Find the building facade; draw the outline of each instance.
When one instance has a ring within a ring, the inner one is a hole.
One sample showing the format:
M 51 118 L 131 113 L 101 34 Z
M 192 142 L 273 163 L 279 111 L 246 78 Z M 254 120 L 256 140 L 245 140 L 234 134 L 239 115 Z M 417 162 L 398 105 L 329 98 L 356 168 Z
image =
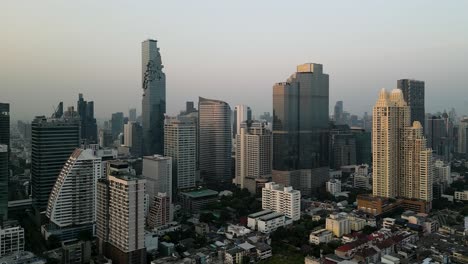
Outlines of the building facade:
M 97 131 L 97 127 L 96 120 L 94 116 L 94 101 L 84 101 L 82 94 L 80 92 L 79 97 L 77 104 L 77 111 L 80 118 L 81 139 L 86 141 L 86 143 L 98 143 Z
M 252 120 L 252 112 L 250 107 L 245 105 L 236 105 L 234 108 L 233 118 L 234 118 L 233 122 L 233 126 L 232 130 L 233 134 L 233 139 L 235 139 L 237 134 L 241 133 L 240 132 L 241 125 L 244 121 L 248 121 Z
M 410 109 L 410 121 L 411 125 L 414 121 L 418 121 L 422 124 L 425 124 L 425 85 L 424 81 L 421 81 L 409 79 L 402 79 L 397 81 L 397 88 L 401 89 L 403 96 L 404 101 L 405 101 Z
M 24 229 L 20 226 L 6 226 L 0 229 L 0 257 L 2 257 L 14 253 L 18 253 L 24 251 L 24 246 L 25 242 L 24 237 Z
M 0 219 L 4 220 L 4 221 L 8 219 L 8 193 L 9 173 L 9 156 L 8 145 L 2 144 L 0 144 Z
M 230 119 L 231 113 L 230 107 L 226 102 L 199 97 L 199 149 L 200 175 L 208 188 L 219 190 L 224 189 L 226 185 L 231 183 L 231 160 L 232 146 L 231 123 Z
M 124 145 L 128 147 L 129 147 L 130 154 L 134 157 L 139 157 L 142 155 L 143 147 L 143 131 L 141 126 L 139 123 L 132 121 L 128 121 L 124 126 Z
M 276 212 L 284 214 L 287 217 L 295 221 L 300 219 L 301 205 L 300 206 L 301 196 L 301 192 L 290 187 L 284 187 L 274 182 L 270 182 L 265 184 L 265 186 L 262 190 L 262 209 L 269 209 Z
M 59 118 L 47 118 L 43 116 L 36 117 L 32 123 L 32 138 L 31 167 L 32 191 L 33 205 L 40 211 L 46 210 L 50 194 L 55 183 L 64 165 L 74 150 L 80 146 L 80 122 L 77 114 L 70 113 Z
M 321 64 L 306 63 L 297 67 L 297 72 L 291 76 L 286 82 L 276 84 L 273 89 L 273 180 L 290 184 L 296 189 L 300 190 L 305 195 L 310 195 L 326 182 L 328 178 L 328 156 L 329 96 L 329 76 L 323 73 Z
M 170 197 L 170 201 L 173 202 L 172 195 L 172 158 L 159 155 L 152 156 L 143 156 L 143 169 L 142 174 L 146 180 L 146 193 L 148 194 L 150 203 L 154 201 L 155 196 L 159 193 L 166 193 Z
M 326 220 L 326 229 L 330 231 L 337 237 L 342 237 L 343 235 L 351 233 L 351 229 L 349 221 L 347 217 L 347 216 L 339 214 L 331 214 Z
M 142 86 L 143 90 L 142 107 L 142 123 L 143 131 L 144 155 L 163 154 L 164 152 L 164 115 L 166 111 L 166 82 L 165 73 L 162 71 L 163 67 L 160 53 L 157 44 L 157 40 L 149 39 L 142 42 Z
M 154 198 L 148 214 L 147 221 L 147 226 L 151 229 L 157 228 L 168 224 L 172 220 L 171 213 L 171 206 L 170 197 L 165 193 L 158 193 Z

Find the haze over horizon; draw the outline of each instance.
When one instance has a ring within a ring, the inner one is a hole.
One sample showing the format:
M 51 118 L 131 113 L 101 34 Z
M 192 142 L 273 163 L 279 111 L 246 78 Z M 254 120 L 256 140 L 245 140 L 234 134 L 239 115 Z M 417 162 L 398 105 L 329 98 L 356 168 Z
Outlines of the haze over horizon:
M 10 1 L 3 3 L 0 18 L 0 27 L 3 38 L 0 47 L 0 101 L 10 103 L 12 119 L 32 120 L 35 115 L 50 115 L 59 101 L 64 101 L 64 106 L 75 105 L 79 93 L 83 93 L 85 100 L 94 101 L 97 118 L 110 119 L 112 112 L 124 112 L 127 116 L 129 108 L 136 108 L 141 115 L 141 42 L 149 38 L 158 40 L 167 80 L 167 109 L 170 116 L 185 108 L 185 101 L 198 101 L 198 96 L 223 100 L 232 105 L 245 104 L 251 107 L 256 117 L 266 111 L 272 112 L 272 88 L 275 83 L 284 81 L 295 72 L 297 65 L 308 62 L 323 63 L 324 72 L 330 75 L 330 113 L 337 100 L 343 100 L 345 110 L 355 114 L 370 113 L 381 88 L 395 89 L 397 79 L 410 78 L 426 81 L 426 112 L 443 111 L 455 107 L 459 115 L 468 114 L 468 15 L 468 1 L 399 1 L 385 2 L 369 1 L 332 3 L 320 1 L 241 1 L 229 2 L 207 1 L 186 2 L 172 1 L 146 1 L 137 3 L 128 1 L 86 1 L 75 2 L 49 1 Z

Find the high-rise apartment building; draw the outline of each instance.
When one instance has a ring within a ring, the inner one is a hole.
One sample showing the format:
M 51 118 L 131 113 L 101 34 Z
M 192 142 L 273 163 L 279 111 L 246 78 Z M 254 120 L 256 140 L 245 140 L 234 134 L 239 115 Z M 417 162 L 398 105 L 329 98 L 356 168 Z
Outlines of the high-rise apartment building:
M 51 235 L 54 234 L 63 240 L 76 239 L 79 232 L 85 230 L 92 233 L 94 230 L 94 225 L 96 217 L 96 181 L 101 178 L 102 168 L 101 157 L 98 157 L 93 149 L 80 149 L 75 150 L 71 155 L 63 167 L 60 173 L 49 197 L 46 215 L 50 221 L 50 224 L 46 225 L 44 229 Z
M 146 263 L 146 253 L 144 241 L 144 233 L 145 221 L 144 214 L 145 184 L 146 180 L 133 175 L 127 162 L 117 161 L 115 162 L 109 162 L 109 167 L 107 179 L 100 179 L 97 184 L 97 218 L 96 231 L 98 239 L 99 250 L 101 254 L 112 260 L 112 263 L 123 264 L 135 264 Z
M 256 193 L 257 187 L 257 180 L 271 178 L 272 166 L 272 135 L 270 130 L 268 130 L 266 122 L 254 121 L 245 121 L 241 124 L 239 133 L 236 136 L 236 175 L 235 182 L 241 189 L 246 188 L 252 193 Z
M 143 156 L 143 169 L 142 174 L 146 180 L 146 193 L 148 194 L 150 203 L 154 202 L 154 197 L 159 193 L 166 193 L 169 195 L 171 203 L 173 201 L 172 196 L 172 158 L 159 155 L 155 155 L 151 156 Z
M 405 101 L 401 89 L 395 89 L 389 94 L 383 88 L 373 110 L 373 130 L 372 134 L 373 154 L 373 195 L 383 197 L 392 198 L 399 197 L 413 199 L 419 199 L 428 202 L 432 201 L 432 178 L 433 172 L 431 158 L 432 160 L 432 150 L 426 148 L 426 140 L 423 135 L 423 129 L 420 123 L 416 120 L 411 127 L 410 118 L 410 108 Z
M 55 183 L 64 165 L 74 150 L 80 146 L 80 122 L 77 114 L 70 110 L 59 118 L 47 118 L 43 116 L 36 117 L 32 123 L 32 141 L 31 164 L 32 192 L 33 204 L 37 210 L 42 211 L 46 210 L 50 194 Z
M 132 122 L 136 122 L 137 118 L 137 113 L 135 108 L 131 108 L 129 111 L 129 114 L 128 121 Z
M 141 126 L 138 122 L 129 121 L 124 126 L 124 145 L 128 147 L 131 155 L 134 157 L 139 157 L 142 155 L 143 147 L 143 131 Z
M 165 73 L 162 71 L 163 67 L 160 53 L 156 40 L 149 39 L 144 41 L 142 44 L 142 86 L 143 90 L 142 107 L 142 125 L 143 129 L 144 155 L 163 154 L 164 152 L 164 115 L 166 111 L 166 84 Z
M 284 187 L 274 182 L 270 182 L 265 184 L 265 186 L 262 190 L 262 209 L 269 209 L 276 212 L 284 214 L 286 217 L 290 218 L 294 221 L 299 220 L 301 211 L 300 207 L 301 197 L 301 192 L 290 187 Z
M 196 155 L 197 157 L 196 148 L 196 124 L 188 118 L 178 117 L 180 118 L 171 118 L 167 117 L 165 121 L 164 134 L 164 155 L 172 158 L 172 180 L 174 193 L 186 189 L 194 188 L 196 185 Z
M 231 124 L 230 120 L 231 112 L 230 106 L 225 102 L 218 100 L 208 99 L 199 97 L 199 152 L 200 174 L 207 186 L 213 189 L 222 189 L 231 182 L 231 161 L 232 143 Z
M 300 190 L 303 195 L 309 196 L 327 181 L 329 172 L 328 162 L 329 158 L 328 150 L 329 104 L 329 76 L 323 73 L 323 68 L 321 64 L 308 63 L 297 66 L 297 72 L 290 77 L 286 82 L 276 84 L 273 89 L 273 180 L 287 185 L 291 185 L 296 189 Z
M 8 145 L 2 144 L 0 144 L 0 220 L 4 221 L 8 219 L 8 193 L 9 173 L 9 156 Z
M 236 105 L 234 109 L 233 119 L 233 138 L 235 139 L 237 134 L 240 133 L 240 127 L 242 123 L 243 122 L 252 120 L 252 112 L 250 107 L 245 105 Z
M 123 133 L 124 123 L 124 116 L 122 112 L 117 112 L 112 114 L 111 124 L 111 128 L 113 139 L 117 139 L 120 133 Z
M 147 221 L 147 226 L 152 229 L 168 224 L 171 220 L 171 204 L 170 197 L 165 193 L 158 193 L 154 198 L 148 214 Z
M 80 119 L 81 139 L 85 140 L 87 144 L 92 143 L 97 143 L 98 139 L 97 134 L 97 127 L 96 120 L 94 116 L 94 101 L 84 101 L 82 94 L 80 92 L 79 97 L 77 104 L 77 109 Z
M 410 109 L 410 119 L 411 125 L 415 121 L 420 121 L 421 125 L 425 124 L 425 85 L 424 81 L 415 80 L 409 79 L 402 79 L 397 81 L 397 88 L 401 89 L 403 96 L 404 100 L 407 104 Z

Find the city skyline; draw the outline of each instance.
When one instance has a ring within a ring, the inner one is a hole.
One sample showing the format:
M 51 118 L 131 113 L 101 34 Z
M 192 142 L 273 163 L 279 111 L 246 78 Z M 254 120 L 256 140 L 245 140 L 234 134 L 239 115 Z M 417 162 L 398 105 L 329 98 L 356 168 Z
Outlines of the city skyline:
M 468 3 L 460 2 L 445 3 L 414 1 L 402 7 L 401 2 L 386 3 L 385 8 L 377 3 L 363 2 L 360 9 L 352 8 L 351 3 L 333 4 L 296 1 L 296 5 L 272 2 L 267 11 L 261 3 L 252 3 L 247 11 L 240 3 L 216 3 L 208 1 L 200 3 L 188 3 L 183 10 L 175 3 L 157 5 L 150 3 L 135 6 L 121 2 L 111 6 L 102 3 L 96 4 L 86 13 L 75 12 L 75 7 L 82 11 L 88 4 L 56 3 L 54 11 L 42 10 L 51 5 L 30 3 L 29 10 L 12 2 L 5 5 L 6 14 L 0 21 L 7 26 L 5 48 L 0 51 L 5 59 L 0 69 L 2 101 L 11 103 L 12 120 L 32 120 L 35 115 L 49 115 L 58 101 L 64 101 L 65 105 L 74 105 L 77 94 L 82 93 L 95 101 L 95 118 L 108 119 L 113 112 L 126 112 L 133 107 L 141 114 L 141 87 L 139 45 L 144 39 L 153 38 L 159 41 L 167 76 L 167 114 L 174 115 L 183 107 L 185 101 L 195 101 L 199 95 L 225 101 L 231 105 L 244 104 L 251 106 L 255 116 L 272 109 L 270 100 L 263 100 L 269 93 L 272 85 L 288 76 L 290 67 L 306 62 L 325 64 L 330 75 L 330 103 L 343 99 L 345 111 L 360 114 L 371 111 L 372 105 L 362 93 L 372 94 L 382 87 L 395 88 L 395 81 L 404 78 L 424 80 L 426 85 L 426 112 L 442 111 L 453 106 L 462 114 L 468 113 L 468 101 L 457 94 L 464 91 L 464 84 L 468 81 L 463 72 L 467 65 L 467 18 L 462 13 Z M 296 19 L 275 21 L 277 16 L 292 9 L 297 10 Z M 295 28 L 306 21 L 307 14 L 319 21 L 317 26 Z M 35 103 L 29 94 L 34 91 L 41 91 L 41 104 Z M 99 16 L 98 24 L 93 16 L 104 9 L 111 8 L 102 14 L 108 21 Z M 177 10 L 183 18 L 176 21 L 169 15 Z M 135 23 L 137 12 L 145 23 Z M 111 100 L 106 99 L 109 94 L 119 94 Z M 56 24 L 54 19 L 61 19 L 64 23 Z M 415 13 L 410 12 L 415 8 L 423 11 Z M 236 18 L 242 14 L 244 19 L 240 21 Z M 23 72 L 31 72 L 26 79 Z M 223 13 L 223 20 L 216 14 Z M 411 38 L 411 42 L 401 40 Z

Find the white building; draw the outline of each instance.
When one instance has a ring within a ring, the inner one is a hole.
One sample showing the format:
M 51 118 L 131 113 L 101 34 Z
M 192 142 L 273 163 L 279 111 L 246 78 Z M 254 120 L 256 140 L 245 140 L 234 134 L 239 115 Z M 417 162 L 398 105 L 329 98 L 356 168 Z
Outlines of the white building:
M 13 253 L 20 252 L 24 251 L 24 229 L 20 226 L 10 226 L 12 227 L 7 227 L 0 229 L 0 257 Z
M 444 183 L 451 184 L 452 182 L 451 172 L 451 168 L 450 164 L 448 164 L 441 160 L 436 160 L 434 163 L 434 182 L 439 183 Z
M 276 230 L 278 228 L 292 223 L 292 220 L 286 218 L 284 214 L 276 212 L 272 212 L 271 210 L 264 210 L 259 212 L 252 214 L 248 216 L 248 227 L 253 230 L 256 230 L 263 233 L 269 233 Z
M 396 219 L 392 218 L 384 218 L 383 221 L 383 227 L 389 229 L 395 225 Z
M 327 243 L 331 241 L 333 237 L 333 233 L 330 231 L 326 229 L 319 229 L 321 230 L 314 231 L 310 233 L 309 238 L 309 243 L 313 244 L 318 245 L 321 243 Z
M 326 182 L 326 186 L 327 192 L 328 192 L 333 195 L 334 195 L 341 192 L 341 181 L 337 179 L 330 179 L 330 180 Z
M 171 203 L 173 201 L 172 196 L 172 158 L 159 155 L 155 155 L 151 156 L 143 156 L 143 165 L 142 174 L 146 180 L 146 191 L 149 196 L 150 204 L 154 201 L 155 196 L 159 193 L 167 193 L 170 198 Z
M 301 215 L 300 216 L 301 208 L 300 210 L 301 194 L 299 190 L 295 190 L 291 187 L 284 187 L 274 182 L 270 182 L 265 184 L 265 186 L 262 190 L 262 209 L 269 209 L 276 212 L 284 214 L 286 217 L 290 218 L 294 221 L 299 220 Z
M 236 136 L 236 170 L 235 182 L 241 189 L 246 188 L 252 193 L 256 193 L 256 179 L 263 178 L 270 178 L 272 171 L 272 136 L 271 131 L 267 129 L 266 122 L 252 121 L 254 122 L 243 122 L 240 126 L 240 130 Z
M 457 200 L 468 201 L 468 190 L 464 190 L 463 192 L 457 191 L 455 191 L 454 195 L 454 199 Z
M 340 237 L 346 234 L 347 234 L 351 233 L 351 229 L 349 221 L 346 215 L 344 214 L 331 214 L 326 220 L 326 229 L 332 232 L 336 237 Z
M 174 170 L 173 173 L 175 184 L 178 190 L 194 188 L 196 185 L 197 138 L 196 125 L 190 118 L 172 118 L 166 117 L 164 127 L 164 155 L 172 158 L 172 162 Z

